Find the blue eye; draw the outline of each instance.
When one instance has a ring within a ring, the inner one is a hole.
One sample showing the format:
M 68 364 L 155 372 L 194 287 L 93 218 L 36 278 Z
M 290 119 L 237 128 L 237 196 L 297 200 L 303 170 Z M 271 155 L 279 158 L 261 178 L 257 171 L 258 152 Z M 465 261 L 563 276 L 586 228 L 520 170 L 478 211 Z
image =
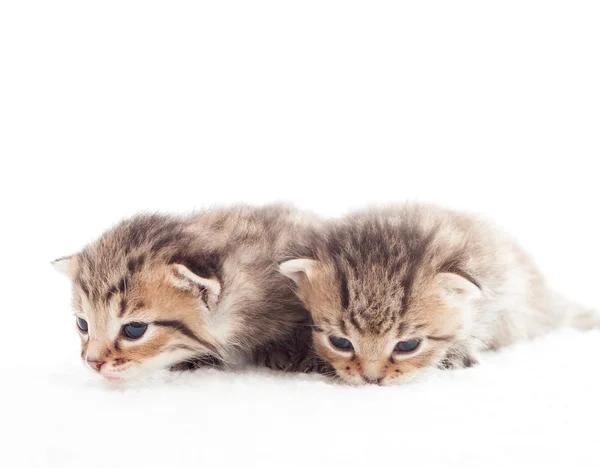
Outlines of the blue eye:
M 86 333 L 88 332 L 88 323 L 84 319 L 77 317 L 76 320 L 77 325 L 81 332 Z
M 348 340 L 344 338 L 332 336 L 331 337 L 330 335 L 329 340 L 333 347 L 334 347 L 340 350 L 347 351 L 353 350 L 353 346 L 351 342 Z
M 141 338 L 144 334 L 147 329 L 147 324 L 137 322 L 133 322 L 128 324 L 124 325 L 123 329 L 123 333 L 127 338 L 135 340 Z
M 395 352 L 404 353 L 408 353 L 416 350 L 419 346 L 421 342 L 421 340 L 417 339 L 412 340 L 398 342 L 394 349 Z

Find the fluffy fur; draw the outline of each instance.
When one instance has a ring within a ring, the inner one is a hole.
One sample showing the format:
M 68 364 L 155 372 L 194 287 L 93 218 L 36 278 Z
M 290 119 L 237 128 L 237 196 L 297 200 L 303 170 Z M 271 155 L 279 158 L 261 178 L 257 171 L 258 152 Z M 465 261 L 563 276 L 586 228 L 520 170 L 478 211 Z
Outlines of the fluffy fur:
M 88 331 L 76 327 L 81 337 L 81 358 L 108 379 L 128 379 L 156 369 L 193 367 L 205 363 L 230 363 L 252 360 L 278 368 L 311 370 L 312 361 L 304 353 L 311 334 L 302 333 L 309 321 L 308 314 L 277 269 L 282 253 L 303 239 L 318 224 L 317 220 L 284 206 L 258 208 L 240 207 L 211 210 L 188 217 L 156 215 L 139 215 L 122 222 L 77 254 L 54 262 L 55 266 L 73 280 L 73 307 L 77 318 L 87 321 Z M 127 338 L 125 326 L 132 323 L 146 325 L 147 329 L 140 339 Z
M 432 206 L 407 205 L 354 214 L 330 223 L 325 233 L 311 241 L 311 247 L 296 253 L 296 257 L 281 264 L 280 271 L 295 282 L 298 295 L 311 313 L 314 321 L 314 346 L 317 353 L 332 365 L 340 378 L 353 384 L 405 382 L 425 367 L 467 367 L 476 362 L 480 351 L 508 345 L 519 340 L 531 338 L 565 325 L 583 329 L 600 325 L 600 314 L 569 303 L 548 289 L 540 273 L 525 253 L 502 231 L 477 217 L 453 212 Z M 331 341 L 350 340 L 351 349 L 341 349 Z M 401 350 L 412 342 L 418 342 L 416 349 L 408 352 Z

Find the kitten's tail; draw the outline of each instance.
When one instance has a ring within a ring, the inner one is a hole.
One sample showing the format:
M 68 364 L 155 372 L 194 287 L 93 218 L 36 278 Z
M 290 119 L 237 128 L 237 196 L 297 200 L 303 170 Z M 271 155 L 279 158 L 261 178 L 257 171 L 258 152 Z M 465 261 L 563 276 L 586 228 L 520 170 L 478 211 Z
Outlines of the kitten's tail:
M 586 308 L 576 305 L 572 305 L 572 312 L 570 316 L 570 321 L 569 326 L 576 329 L 581 330 L 587 330 L 595 328 L 600 328 L 600 312 L 596 310 Z
M 600 328 L 600 311 L 585 307 L 561 297 L 558 302 L 562 310 L 562 316 L 565 318 L 565 326 L 579 330 L 588 330 L 596 328 Z
M 544 312 L 540 319 L 545 324 L 548 331 L 552 329 L 565 327 L 583 331 L 596 328 L 600 329 L 600 310 L 596 310 L 582 306 L 581 305 L 567 299 L 560 294 L 553 291 L 549 291 L 545 299 L 545 305 L 541 308 Z

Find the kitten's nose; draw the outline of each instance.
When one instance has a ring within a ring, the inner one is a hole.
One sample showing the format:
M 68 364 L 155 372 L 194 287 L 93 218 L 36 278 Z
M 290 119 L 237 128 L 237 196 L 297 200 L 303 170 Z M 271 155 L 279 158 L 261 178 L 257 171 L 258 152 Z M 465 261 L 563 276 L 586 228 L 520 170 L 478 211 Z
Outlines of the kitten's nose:
M 372 378 L 364 376 L 363 375 L 363 379 L 364 379 L 366 383 L 380 385 L 384 378 L 385 377 Z
M 86 361 L 90 367 L 91 367 L 97 371 L 100 372 L 101 368 L 105 363 L 105 361 L 101 361 L 90 359 L 86 359 Z

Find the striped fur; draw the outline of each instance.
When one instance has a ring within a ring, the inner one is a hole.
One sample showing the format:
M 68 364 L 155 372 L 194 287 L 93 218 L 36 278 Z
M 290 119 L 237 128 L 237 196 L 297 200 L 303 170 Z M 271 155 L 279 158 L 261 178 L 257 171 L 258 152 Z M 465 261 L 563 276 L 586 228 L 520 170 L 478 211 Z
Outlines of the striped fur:
M 120 223 L 76 255 L 58 260 L 56 266 L 71 277 L 73 285 L 73 307 L 77 316 L 89 322 L 89 333 L 81 333 L 82 358 L 93 362 L 104 362 L 100 372 L 108 378 L 129 379 L 156 369 L 189 367 L 201 362 L 221 362 L 226 364 L 253 359 L 294 370 L 301 361 L 304 371 L 306 343 L 296 343 L 297 328 L 309 322 L 308 314 L 276 269 L 283 254 L 319 225 L 317 220 L 283 205 L 258 208 L 239 206 L 231 208 L 210 210 L 187 217 L 159 215 L 139 215 Z M 138 340 L 127 339 L 123 326 L 133 322 L 149 324 L 146 333 Z M 268 359 L 270 351 L 284 350 L 288 361 Z
M 481 350 L 508 345 L 520 339 L 532 338 L 562 325 L 571 325 L 581 328 L 600 325 L 600 317 L 597 313 L 570 305 L 547 288 L 541 275 L 525 253 L 504 233 L 477 217 L 453 212 L 432 206 L 412 204 L 368 211 L 330 222 L 326 230 L 311 241 L 309 248 L 295 252 L 296 259 L 282 263 L 280 270 L 296 282 L 297 293 L 312 315 L 314 322 L 314 346 L 317 353 L 334 367 L 338 376 L 350 383 L 376 382 L 382 384 L 407 381 L 425 367 L 462 367 L 474 364 Z M 420 346 L 411 354 L 393 351 L 398 342 L 420 339 Z M 354 351 L 336 349 L 329 340 L 330 336 L 346 338 L 353 344 Z

